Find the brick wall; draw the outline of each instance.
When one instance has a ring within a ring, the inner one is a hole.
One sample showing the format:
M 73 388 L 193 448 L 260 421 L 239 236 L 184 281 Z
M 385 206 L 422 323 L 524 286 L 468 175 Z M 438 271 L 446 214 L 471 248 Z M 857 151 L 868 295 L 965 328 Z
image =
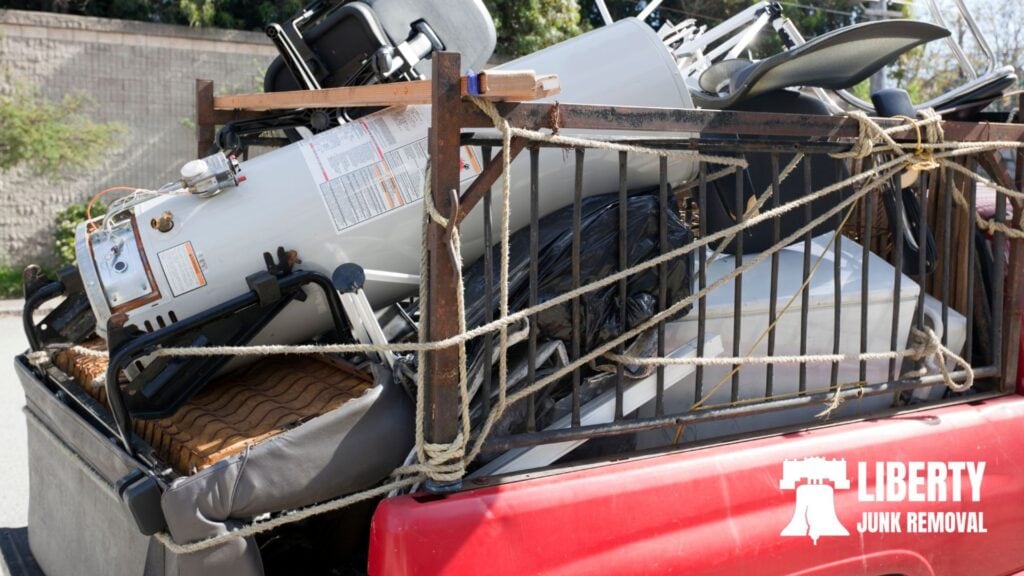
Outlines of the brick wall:
M 57 99 L 70 92 L 85 95 L 94 102 L 89 115 L 97 121 L 119 121 L 128 128 L 100 166 L 62 179 L 51 179 L 19 169 L 0 174 L 0 264 L 21 266 L 30 262 L 52 263 L 53 223 L 55 214 L 66 205 L 87 200 L 95 192 L 114 185 L 156 187 L 174 178 L 180 165 L 195 156 L 194 107 L 194 78 L 214 79 L 218 91 L 250 92 L 262 83 L 262 73 L 277 52 L 262 33 L 215 30 L 35 12 L 0 10 L 0 92 L 8 89 L 11 82 L 25 82 L 37 86 L 42 97 Z

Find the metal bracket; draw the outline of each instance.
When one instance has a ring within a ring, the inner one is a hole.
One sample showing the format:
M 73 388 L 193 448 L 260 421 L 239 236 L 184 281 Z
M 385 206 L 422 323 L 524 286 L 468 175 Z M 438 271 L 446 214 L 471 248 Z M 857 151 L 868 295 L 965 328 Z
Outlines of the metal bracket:
M 277 302 L 282 298 L 282 294 L 278 278 L 266 271 L 262 271 L 246 277 L 246 281 L 249 289 L 255 293 L 259 300 L 260 307 L 266 307 Z

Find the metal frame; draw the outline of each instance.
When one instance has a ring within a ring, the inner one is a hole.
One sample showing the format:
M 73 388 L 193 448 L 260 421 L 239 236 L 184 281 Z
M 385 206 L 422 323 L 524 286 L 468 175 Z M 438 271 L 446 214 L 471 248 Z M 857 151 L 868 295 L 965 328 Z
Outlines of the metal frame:
M 758 151 L 772 155 L 774 186 L 778 187 L 779 154 L 821 153 L 847 147 L 834 141 L 836 137 L 855 138 L 859 129 L 855 120 L 841 117 L 564 104 L 506 103 L 498 107 L 512 125 L 531 129 L 632 131 L 642 138 L 645 131 L 755 136 L 740 143 L 682 138 L 645 141 L 663 147 L 714 152 Z M 462 100 L 458 90 L 459 54 L 439 52 L 434 59 L 432 129 L 430 135 L 433 202 L 442 213 L 457 215 L 457 224 L 482 200 L 485 207 L 485 245 L 494 245 L 490 190 L 501 174 L 500 165 L 492 161 L 494 138 L 458 138 L 461 131 L 491 127 L 491 121 L 471 103 Z M 504 451 L 512 448 L 600 437 L 768 412 L 823 402 L 834 394 L 808 392 L 802 370 L 799 396 L 782 399 L 771 399 L 771 367 L 769 363 L 765 401 L 666 415 L 660 395 L 664 389 L 663 370 L 659 370 L 657 413 L 653 418 L 620 420 L 607 424 L 580 426 L 579 373 L 573 375 L 572 427 L 564 429 L 540 431 L 529 425 L 526 433 L 488 439 L 484 451 Z M 987 381 L 993 395 L 1013 391 L 1016 372 L 1020 326 L 1024 241 L 1011 239 L 1009 264 L 1004 266 L 1005 235 L 996 233 L 993 242 L 994 266 L 992 320 L 983 336 L 992 344 L 989 361 L 974 368 L 977 379 Z M 452 348 L 426 353 L 426 442 L 447 443 L 455 439 L 458 429 L 458 391 L 457 350 Z M 459 285 L 444 228 L 431 222 L 428 237 L 430 299 L 423 308 L 431 341 L 455 336 L 458 330 L 454 295 Z M 1024 140 L 1024 125 L 1014 124 L 944 122 L 946 139 L 958 141 Z M 841 390 L 840 396 L 896 394 L 943 382 L 938 375 L 912 379 L 898 377 L 893 361 L 889 380 L 860 389 Z M 456 167 L 460 144 L 482 145 L 487 166 L 459 199 L 452 193 L 460 188 Z M 540 185 L 537 179 L 537 143 L 528 144 L 517 138 L 512 140 L 512 159 L 527 145 L 531 151 L 531 256 L 535 256 Z M 1024 180 L 1024 154 L 1017 154 L 1017 181 L 1012 183 L 993 154 L 976 159 L 994 181 L 1020 189 Z M 902 266 L 902 229 L 896 228 L 893 255 L 898 293 Z M 707 198 L 706 172 L 703 167 L 691 203 L 700 208 Z M 863 231 L 871 232 L 878 191 L 867 196 Z M 1019 228 L 1019 224 L 1008 220 L 1005 194 L 998 193 L 995 221 Z M 968 287 L 975 285 L 974 234 L 969 235 Z M 974 299 L 969 297 L 966 358 L 971 358 Z M 576 205 L 581 197 L 581 166 L 586 150 L 576 149 Z M 628 154 L 620 154 L 620 194 L 625 195 Z M 660 197 L 667 202 L 667 163 L 662 161 Z M 861 305 L 861 352 L 866 351 L 866 307 Z M 622 373 L 616 387 L 616 417 L 622 418 Z M 699 284 L 705 285 L 705 250 L 697 256 Z M 574 221 L 574 258 L 578 258 L 580 235 L 578 209 Z M 578 325 L 569 347 L 571 360 L 580 354 Z M 943 283 L 943 320 L 949 318 L 948 277 Z M 707 310 L 704 297 L 693 307 L 702 327 Z M 939 252 L 948 264 L 952 248 L 946 233 Z M 911 127 L 894 135 L 898 139 L 915 142 L 916 132 Z M 530 268 L 531 303 L 536 302 L 536 266 Z M 924 298 L 925 283 L 923 262 L 919 262 L 921 293 L 919 304 Z M 810 167 L 805 163 L 804 190 L 811 192 Z M 944 191 L 947 221 L 952 204 L 948 185 Z M 802 314 L 802 346 L 805 351 L 807 314 Z M 878 119 L 882 127 L 897 126 L 901 121 Z M 659 353 L 664 353 L 664 326 L 659 331 Z M 973 185 L 966 192 L 973 212 L 975 193 Z M 484 264 L 486 277 L 495 264 L 488 256 Z M 491 337 L 481 339 L 489 351 L 496 344 Z M 700 398 L 702 371 L 697 368 L 697 394 Z M 536 348 L 536 332 L 530 331 L 530 351 Z M 574 286 L 579 284 L 579 261 L 574 266 Z M 491 383 L 489 373 L 484 379 L 485 399 Z M 743 285 L 736 281 L 736 297 L 738 303 Z M 923 326 L 922 314 L 916 314 L 914 325 Z M 834 341 L 838 347 L 839 324 L 835 324 Z M 773 267 L 773 288 L 777 281 L 778 267 Z M 836 384 L 836 364 L 832 372 L 832 386 Z M 921 186 L 930 186 L 926 176 L 921 177 Z M 489 298 L 495 287 L 488 285 L 485 292 Z M 668 304 L 661 289 L 660 306 Z M 925 209 L 918 216 L 926 224 Z M 1013 202 L 1018 215 L 1023 206 Z M 898 318 L 899 299 L 893 305 Z M 735 315 L 736 329 L 743 319 Z M 738 384 L 733 378 L 733 399 Z M 529 418 L 535 415 L 531 400 Z M 893 340 L 893 350 L 903 345 Z

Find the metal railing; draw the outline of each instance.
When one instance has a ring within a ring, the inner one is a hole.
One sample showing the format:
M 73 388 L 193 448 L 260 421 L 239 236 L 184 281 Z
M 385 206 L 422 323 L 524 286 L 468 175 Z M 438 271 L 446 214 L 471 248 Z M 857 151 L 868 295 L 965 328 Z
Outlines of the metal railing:
M 989 241 L 977 235 L 973 216 L 977 197 L 975 182 L 945 168 L 921 173 L 912 188 L 922 201 L 915 215 L 907 210 L 897 185 L 889 186 L 896 222 L 916 220 L 916 237 L 908 237 L 900 224 L 887 231 L 880 212 L 886 188 L 869 193 L 845 222 L 843 212 L 835 216 L 833 241 L 831 351 L 837 354 L 853 345 L 861 354 L 869 351 L 870 333 L 887 330 L 890 351 L 904 348 L 906 334 L 899 319 L 912 307 L 912 327 L 926 328 L 926 291 L 938 301 L 943 346 L 949 344 L 947 328 L 958 307 L 966 319 L 963 357 L 972 362 L 978 382 L 974 394 L 1007 394 L 1015 381 L 1019 340 L 1024 244 L 997 231 Z M 795 388 L 773 363 L 743 367 L 743 371 L 763 371 L 764 388 L 754 395 L 742 385 L 739 367 L 727 374 L 728 400 L 713 406 L 705 401 L 711 384 L 702 365 L 693 368 L 690 409 L 674 410 L 665 403 L 666 367 L 655 368 L 656 393 L 642 418 L 624 407 L 623 397 L 631 385 L 620 363 L 614 375 L 614 419 L 589 425 L 583 421 L 583 372 L 578 367 L 567 380 L 571 416 L 569 426 L 539 430 L 535 397 L 528 398 L 523 430 L 488 437 L 483 451 L 491 454 L 516 448 L 668 429 L 679 433 L 685 426 L 816 406 L 838 399 L 890 397 L 892 407 L 906 409 L 913 391 L 944 384 L 941 375 L 914 377 L 902 374 L 901 362 L 892 359 L 883 378 L 871 382 L 868 360 L 859 361 L 857 385 L 844 386 L 839 363 L 833 362 L 821 389 L 810 386 L 807 363 L 798 365 Z M 772 190 L 780 191 L 780 167 L 796 152 L 812 157 L 848 150 L 859 129 L 856 120 L 843 117 L 564 104 L 508 103 L 497 106 L 510 125 L 529 129 L 629 131 L 652 147 L 718 154 L 761 154 L 770 160 Z M 490 119 L 460 95 L 458 54 L 441 53 L 434 56 L 430 194 L 440 214 L 452 214 L 457 226 L 481 203 L 485 247 L 497 244 L 490 190 L 501 177 L 501 163 L 494 160 L 500 141 L 463 132 L 493 127 Z M 431 221 L 427 239 L 429 298 L 421 310 L 431 342 L 455 336 L 458 331 L 454 294 L 460 289 L 455 256 L 448 248 L 449 230 Z M 442 444 L 455 440 L 459 430 L 458 348 L 454 346 L 425 354 L 426 441 Z M 749 286 L 741 273 L 732 284 L 734 344 L 723 354 L 738 357 L 749 354 L 738 338 L 747 320 L 740 311 L 746 290 L 767 291 L 769 304 L 765 351 L 772 357 L 779 347 L 780 252 L 770 259 L 770 286 Z M 701 163 L 696 183 L 684 191 L 669 189 L 668 161 L 662 156 L 656 197 L 661 211 L 670 209 L 673 194 L 680 199 L 682 217 L 698 238 L 708 233 L 709 169 Z M 528 307 L 538 303 L 538 234 L 540 215 L 539 149 L 559 145 L 512 138 L 510 151 L 513 160 L 526 150 L 530 167 L 529 282 Z M 886 326 L 871 325 L 867 295 L 875 251 L 891 262 L 891 322 Z M 1024 126 L 1016 124 L 944 122 L 946 141 L 1024 141 Z M 580 287 L 581 206 L 586 151 L 582 147 L 566 153 L 576 169 L 572 225 L 572 287 Z M 809 230 L 795 246 L 803 255 L 799 309 L 799 352 L 809 351 L 811 305 L 807 279 L 812 275 L 812 234 Z M 843 318 L 844 251 L 860 254 L 858 324 L 851 328 Z M 618 270 L 627 268 L 626 201 L 631 189 L 627 173 L 632 155 L 620 151 L 618 188 L 619 211 Z M 1018 149 L 1016 181 L 1010 179 L 997 154 L 985 153 L 965 161 L 969 168 L 979 167 L 998 184 L 1021 191 L 1024 159 Z M 486 166 L 460 197 L 452 197 L 459 188 L 460 145 L 480 146 Z M 709 307 L 707 294 L 697 299 L 686 318 L 697 321 L 696 357 L 705 355 Z M 1019 218 L 1010 219 L 1008 213 L 1021 214 L 1019 203 L 996 190 L 994 221 L 1020 231 Z M 708 286 L 711 247 L 701 246 L 693 257 L 694 291 Z M 565 342 L 570 362 L 581 355 L 580 302 L 573 301 L 571 338 Z M 483 260 L 486 302 L 493 302 L 495 257 L 485 248 Z M 483 413 L 490 410 L 495 376 L 485 367 L 479 400 Z M 801 183 L 805 194 L 812 193 L 813 163 L 807 160 L 789 178 Z M 657 310 L 667 308 L 667 264 L 658 266 Z M 537 324 L 531 321 L 525 355 L 534 359 L 540 344 Z M 665 320 L 656 329 L 656 356 L 667 354 Z M 735 205 L 743 207 L 743 171 L 736 171 Z M 490 359 L 498 338 L 489 333 L 478 340 Z M 909 277 L 919 286 L 915 302 L 902 301 Z M 743 234 L 736 238 L 734 268 L 743 265 Z M 896 140 L 913 142 L 918 136 L 912 127 L 894 133 Z M 913 263 L 905 261 L 904 244 L 921 246 Z M 535 382 L 540 368 L 529 361 L 525 383 Z M 776 244 L 783 236 L 779 218 L 774 219 L 771 237 Z M 933 255 L 927 250 L 929 229 L 939 230 Z M 660 253 L 667 251 L 665 217 L 661 217 Z M 626 300 L 627 280 L 621 280 L 616 293 L 621 303 Z M 665 132 L 700 134 L 692 138 L 663 138 Z M 867 161 L 852 161 L 854 172 L 871 168 Z M 966 209 L 956 204 L 954 186 L 966 199 Z M 624 304 L 617 319 L 622 327 L 628 324 Z M 775 193 L 766 209 L 780 206 L 780 193 Z M 882 127 L 897 127 L 902 121 L 878 120 Z M 990 245 L 991 262 L 978 261 Z M 484 322 L 495 318 L 489 305 Z M 960 396 L 945 394 L 945 402 Z

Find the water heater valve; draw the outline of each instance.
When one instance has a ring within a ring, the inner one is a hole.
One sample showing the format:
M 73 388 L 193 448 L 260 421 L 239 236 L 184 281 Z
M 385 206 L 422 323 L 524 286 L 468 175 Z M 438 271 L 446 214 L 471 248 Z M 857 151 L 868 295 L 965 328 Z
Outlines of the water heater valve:
M 201 197 L 209 197 L 217 194 L 228 188 L 236 186 L 245 179 L 238 176 L 239 164 L 234 156 L 227 156 L 222 152 L 218 152 L 207 157 L 190 161 L 183 165 L 180 171 L 182 187 L 186 189 L 192 194 Z

